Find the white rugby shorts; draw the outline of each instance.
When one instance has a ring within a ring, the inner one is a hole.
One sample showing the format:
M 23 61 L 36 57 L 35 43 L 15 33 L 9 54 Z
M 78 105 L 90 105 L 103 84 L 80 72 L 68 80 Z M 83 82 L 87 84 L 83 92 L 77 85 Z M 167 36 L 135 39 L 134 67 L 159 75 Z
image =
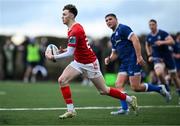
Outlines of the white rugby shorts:
M 99 61 L 96 59 L 93 63 L 87 64 L 83 64 L 76 61 L 75 60 L 70 63 L 69 65 L 74 68 L 82 74 L 89 78 L 96 78 L 102 76 L 102 74 L 100 70 Z

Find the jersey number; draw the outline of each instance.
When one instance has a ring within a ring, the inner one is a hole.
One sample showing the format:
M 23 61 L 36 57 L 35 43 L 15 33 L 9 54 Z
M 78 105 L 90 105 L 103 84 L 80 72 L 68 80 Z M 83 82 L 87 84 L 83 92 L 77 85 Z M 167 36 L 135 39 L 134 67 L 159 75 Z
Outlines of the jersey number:
M 86 40 L 86 42 L 87 48 L 91 50 L 91 46 L 90 46 L 87 36 L 85 40 Z

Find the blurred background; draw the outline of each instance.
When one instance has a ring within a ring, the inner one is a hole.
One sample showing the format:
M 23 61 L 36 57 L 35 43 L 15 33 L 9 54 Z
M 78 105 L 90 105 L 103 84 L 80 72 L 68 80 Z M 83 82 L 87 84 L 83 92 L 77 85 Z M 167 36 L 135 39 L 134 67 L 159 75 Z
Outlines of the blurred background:
M 148 21 L 153 18 L 157 20 L 159 28 L 167 31 L 174 37 L 177 32 L 180 31 L 180 0 L 112 0 L 72 0 L 66 1 L 68 0 L 0 0 L 0 80 L 21 80 L 25 82 L 31 82 L 51 80 L 56 81 L 58 77 L 66 66 L 67 66 L 73 58 L 69 58 L 59 62 L 54 63 L 46 60 L 44 57 L 44 52 L 48 44 L 55 44 L 56 46 L 66 48 L 67 42 L 66 36 L 67 34 L 67 27 L 61 22 L 61 17 L 63 6 L 70 3 L 75 5 L 78 9 L 78 15 L 76 20 L 83 25 L 93 50 L 94 50 L 100 62 L 102 73 L 108 78 L 115 80 L 115 76 L 118 71 L 118 62 L 116 61 L 107 66 L 104 65 L 104 58 L 110 54 L 111 50 L 111 46 L 109 39 L 112 32 L 106 25 L 104 18 L 105 15 L 109 13 L 115 13 L 117 16 L 120 23 L 129 25 L 139 38 L 142 46 L 142 53 L 144 58 L 146 59 L 145 46 L 145 42 L 146 36 L 149 32 Z M 148 81 L 149 74 L 152 69 L 152 65 L 147 62 L 147 65 L 142 69 L 144 70 L 143 75 L 145 80 Z M 79 77 L 75 81 L 82 81 L 82 83 L 87 83 L 83 77 Z M 28 64 L 32 61 L 33 63 L 33 67 Z

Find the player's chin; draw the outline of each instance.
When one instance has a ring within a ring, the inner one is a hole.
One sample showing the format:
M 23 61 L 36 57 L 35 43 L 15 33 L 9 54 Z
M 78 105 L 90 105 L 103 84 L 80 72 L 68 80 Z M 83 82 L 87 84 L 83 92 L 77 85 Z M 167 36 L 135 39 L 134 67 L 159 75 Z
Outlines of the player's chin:
M 113 25 L 108 25 L 108 26 L 111 30 L 113 27 Z
M 66 25 L 68 23 L 66 21 L 62 21 L 64 22 L 62 23 Z

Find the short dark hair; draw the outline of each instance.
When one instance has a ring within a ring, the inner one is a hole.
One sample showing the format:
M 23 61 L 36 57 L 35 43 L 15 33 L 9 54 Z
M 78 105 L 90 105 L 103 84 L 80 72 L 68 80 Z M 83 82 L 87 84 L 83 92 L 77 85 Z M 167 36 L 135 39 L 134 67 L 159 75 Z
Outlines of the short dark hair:
M 74 16 L 75 18 L 77 16 L 78 12 L 78 11 L 75 5 L 69 4 L 68 4 L 64 6 L 63 11 L 65 10 L 69 10 L 69 12 L 71 12 Z
M 157 24 L 157 21 L 154 19 L 150 19 L 149 22 L 155 22 L 153 23 Z
M 106 15 L 105 18 L 109 17 L 110 16 L 115 18 L 116 19 L 117 19 L 116 15 L 112 13 L 110 13 Z

